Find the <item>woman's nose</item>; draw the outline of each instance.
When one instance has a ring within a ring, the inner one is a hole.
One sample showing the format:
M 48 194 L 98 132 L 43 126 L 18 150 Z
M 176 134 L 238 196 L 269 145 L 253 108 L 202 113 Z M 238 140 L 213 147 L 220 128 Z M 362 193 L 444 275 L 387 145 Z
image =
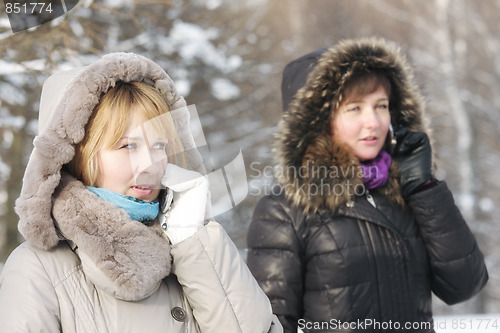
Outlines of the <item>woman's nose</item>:
M 159 152 L 153 149 L 143 148 L 136 154 L 132 158 L 135 160 L 131 161 L 135 171 L 136 176 L 142 173 L 161 173 L 164 167 L 166 157 L 166 153 Z
M 366 110 L 364 116 L 364 121 L 365 127 L 370 128 L 377 128 L 380 124 L 380 120 L 376 112 L 373 108 L 370 108 Z

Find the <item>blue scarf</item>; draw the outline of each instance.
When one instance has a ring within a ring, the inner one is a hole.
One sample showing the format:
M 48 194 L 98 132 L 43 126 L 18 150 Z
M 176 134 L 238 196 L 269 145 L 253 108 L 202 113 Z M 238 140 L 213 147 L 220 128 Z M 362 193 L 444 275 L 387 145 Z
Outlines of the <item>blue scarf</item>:
M 372 160 L 368 161 L 361 162 L 360 165 L 362 167 L 364 176 L 363 179 L 364 185 L 369 189 L 377 188 L 377 187 L 385 185 L 388 179 L 390 165 L 392 160 L 390 154 L 382 150 L 376 158 Z
M 159 212 L 159 202 L 157 201 L 147 202 L 130 196 L 126 196 L 106 189 L 88 186 L 85 186 L 99 197 L 113 204 L 119 208 L 124 209 L 129 215 L 133 219 L 148 225 L 156 218 Z

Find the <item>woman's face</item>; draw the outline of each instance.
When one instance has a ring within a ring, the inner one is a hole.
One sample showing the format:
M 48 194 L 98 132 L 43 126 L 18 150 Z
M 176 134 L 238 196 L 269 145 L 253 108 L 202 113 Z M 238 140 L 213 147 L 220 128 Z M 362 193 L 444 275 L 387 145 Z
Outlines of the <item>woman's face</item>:
M 132 114 L 125 133 L 115 146 L 108 149 L 101 149 L 98 153 L 98 173 L 95 185 L 98 187 L 110 190 L 114 192 L 146 201 L 154 201 L 158 197 L 161 187 L 161 179 L 164 173 L 167 160 L 166 149 L 167 139 L 157 135 L 151 125 L 136 111 L 131 111 Z
M 335 140 L 339 140 L 348 146 L 360 160 L 369 160 L 375 158 L 381 150 L 385 143 L 390 124 L 389 101 L 388 95 L 383 87 L 379 86 L 377 90 L 372 93 L 366 95 L 358 100 L 350 101 L 340 105 L 333 118 L 330 124 L 333 135 Z

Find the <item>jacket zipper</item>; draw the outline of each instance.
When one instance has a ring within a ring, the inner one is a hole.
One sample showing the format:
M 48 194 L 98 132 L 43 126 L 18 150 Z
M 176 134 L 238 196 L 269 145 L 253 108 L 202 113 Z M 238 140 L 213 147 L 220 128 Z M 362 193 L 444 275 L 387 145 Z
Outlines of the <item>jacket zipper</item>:
M 366 193 L 366 197 L 368 202 L 375 208 L 377 208 L 377 206 L 375 201 L 373 197 L 369 192 L 367 189 Z

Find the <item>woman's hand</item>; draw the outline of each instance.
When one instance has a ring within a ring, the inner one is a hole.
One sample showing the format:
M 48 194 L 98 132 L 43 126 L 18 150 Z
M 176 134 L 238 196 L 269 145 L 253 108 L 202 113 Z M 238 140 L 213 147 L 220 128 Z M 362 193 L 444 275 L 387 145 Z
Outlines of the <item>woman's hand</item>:
M 204 225 L 206 206 L 208 198 L 208 182 L 206 178 L 197 172 L 181 168 L 173 164 L 168 164 L 164 175 L 162 179 L 162 184 L 174 191 L 173 196 L 172 207 L 170 211 L 160 217 L 160 222 L 172 244 L 178 243 L 191 236 L 197 231 L 199 227 Z
M 422 132 L 413 132 L 404 127 L 398 130 L 395 135 L 397 140 L 393 153 L 393 158 L 398 164 L 400 175 L 400 183 L 403 197 L 406 199 L 423 185 L 434 179 L 432 172 L 432 152 L 429 139 L 426 133 Z

